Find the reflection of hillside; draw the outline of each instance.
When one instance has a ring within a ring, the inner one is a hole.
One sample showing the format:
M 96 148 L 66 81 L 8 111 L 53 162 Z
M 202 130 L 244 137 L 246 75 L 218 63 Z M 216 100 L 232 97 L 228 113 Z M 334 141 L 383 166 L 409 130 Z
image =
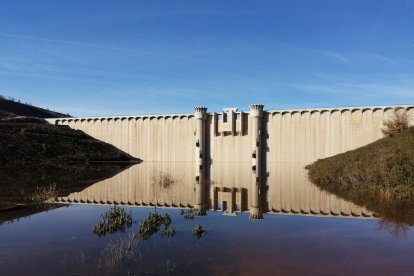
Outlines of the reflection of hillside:
M 194 164 L 190 162 L 145 162 L 128 169 L 113 177 L 97 183 L 83 190 L 58 199 L 59 202 L 89 203 L 100 204 L 115 204 L 139 206 L 176 207 L 194 208 L 197 192 L 208 209 L 221 210 L 228 214 L 235 214 L 243 211 L 258 212 L 250 209 L 251 203 L 250 164 L 246 162 L 231 162 L 215 163 L 211 171 L 211 180 L 207 180 L 202 192 L 196 189 Z M 267 170 L 267 185 L 260 190 L 262 201 L 262 210 L 272 213 L 281 213 L 329 216 L 371 217 L 372 215 L 369 211 L 320 190 L 307 180 L 304 164 L 297 163 L 283 164 L 271 163 Z
M 52 210 L 58 208 L 64 207 L 66 205 L 60 205 L 54 204 L 52 205 L 38 206 L 34 205 L 26 206 L 17 206 L 14 208 L 7 211 L 0 211 L 0 225 L 4 223 L 9 223 L 17 221 L 23 218 L 25 218 L 35 214 L 44 212 Z
M 36 166 L 16 168 L 12 170 L 0 169 L 0 204 L 7 207 L 7 205 L 12 206 L 18 203 L 23 204 L 31 203 L 28 200 L 32 194 L 36 187 L 43 187 L 55 184 L 58 190 L 58 195 L 63 196 L 78 191 L 92 184 L 115 175 L 129 166 L 129 164 L 125 163 L 90 164 L 91 165 L 79 164 L 59 164 L 43 166 Z M 17 214 L 23 211 L 17 209 L 14 211 L 6 211 L 0 212 L 0 217 L 9 216 L 13 212 Z
M 269 211 L 279 213 L 294 213 L 309 214 L 353 216 L 372 216 L 372 213 L 352 203 L 339 198 L 332 194 L 322 191 L 308 180 L 307 173 L 305 169 L 305 163 L 269 163 L 267 168 L 268 174 L 268 179 L 267 206 Z

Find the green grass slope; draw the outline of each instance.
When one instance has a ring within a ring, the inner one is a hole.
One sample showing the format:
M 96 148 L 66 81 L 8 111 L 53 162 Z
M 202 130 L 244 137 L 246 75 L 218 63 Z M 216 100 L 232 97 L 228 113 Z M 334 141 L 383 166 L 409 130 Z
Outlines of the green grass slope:
M 361 148 L 328 158 L 319 160 L 307 167 L 309 175 L 309 179 L 315 184 L 321 188 L 340 197 L 366 207 L 392 222 L 414 224 L 414 127 L 411 127 L 393 137 L 386 137 Z

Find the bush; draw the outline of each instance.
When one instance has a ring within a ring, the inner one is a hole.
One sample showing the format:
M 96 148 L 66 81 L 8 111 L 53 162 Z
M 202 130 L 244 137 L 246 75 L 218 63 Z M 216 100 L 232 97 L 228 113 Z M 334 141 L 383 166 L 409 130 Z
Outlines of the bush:
M 133 222 L 131 214 L 127 214 L 124 208 L 119 207 L 115 206 L 110 209 L 110 210 L 106 212 L 101 215 L 102 220 L 93 228 L 93 233 L 100 237 L 105 236 L 107 233 L 112 234 L 118 231 L 125 232 L 126 228 L 130 228 Z
M 394 114 L 392 118 L 384 122 L 384 128 L 381 129 L 383 134 L 386 136 L 390 137 L 394 137 L 396 134 L 400 133 L 405 130 L 408 129 L 409 125 L 409 118 L 407 113 L 405 112 L 400 113 L 396 112 L 394 112 Z
M 363 147 L 327 158 L 319 160 L 312 164 L 307 166 L 309 179 L 319 187 L 344 199 L 365 207 L 380 216 L 394 222 L 414 225 L 414 127 L 410 127 L 392 138 L 386 137 Z

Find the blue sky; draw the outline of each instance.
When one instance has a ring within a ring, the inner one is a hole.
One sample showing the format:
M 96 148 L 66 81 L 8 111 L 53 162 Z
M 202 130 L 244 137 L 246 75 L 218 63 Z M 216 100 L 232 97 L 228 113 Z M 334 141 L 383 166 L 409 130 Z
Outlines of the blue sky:
M 192 106 L 205 105 L 212 111 L 219 111 L 226 107 L 238 107 L 246 111 L 250 103 L 264 103 L 266 109 L 279 109 L 348 106 L 414 104 L 414 1 L 344 0 L 227 1 L 223 0 L 210 1 L 137 1 L 22 1 L 0 0 L 0 94 L 77 116 L 129 115 L 155 113 L 192 113 Z

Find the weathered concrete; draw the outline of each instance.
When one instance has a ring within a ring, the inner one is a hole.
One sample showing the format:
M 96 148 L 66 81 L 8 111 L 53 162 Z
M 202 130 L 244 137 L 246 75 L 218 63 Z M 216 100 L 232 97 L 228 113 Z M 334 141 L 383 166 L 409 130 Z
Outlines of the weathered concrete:
M 67 125 L 72 128 L 81 130 L 93 137 L 111 144 L 132 155 L 145 161 L 186 161 L 199 162 L 197 140 L 204 142 L 205 160 L 224 161 L 250 161 L 252 145 L 255 141 L 256 121 L 252 120 L 256 111 L 254 109 L 247 113 L 239 112 L 235 109 L 227 109 L 223 112 L 206 114 L 206 108 L 195 108 L 195 114 L 95 117 L 46 119 L 50 123 L 60 125 Z M 414 106 L 385 106 L 383 107 L 366 107 L 290 110 L 272 110 L 263 112 L 261 136 L 265 135 L 266 159 L 270 162 L 310 162 L 360 147 L 383 137 L 381 130 L 384 120 L 388 119 L 395 112 L 407 111 L 411 119 L 411 124 L 414 125 Z M 197 131 L 197 127 L 202 127 L 204 131 Z
M 255 187 L 251 185 L 249 177 L 246 181 L 239 181 L 244 177 L 237 174 L 243 166 L 238 162 L 230 162 L 223 166 L 218 165 L 216 169 L 218 174 L 224 177 L 210 184 L 210 193 L 206 193 L 201 205 L 212 210 L 222 211 L 228 213 L 242 212 L 246 211 L 254 214 L 255 219 L 262 219 L 262 213 L 296 214 L 314 216 L 359 217 L 370 217 L 374 215 L 364 208 L 360 207 L 322 191 L 308 181 L 302 163 L 294 164 L 295 163 L 286 164 L 282 171 L 277 171 L 285 179 L 290 179 L 290 182 L 268 182 L 268 186 L 263 189 L 264 196 L 259 205 L 256 205 L 257 200 L 254 193 Z M 97 183 L 77 193 L 73 193 L 66 197 L 59 197 L 57 202 L 68 203 L 105 204 L 112 204 L 136 206 L 152 206 L 174 208 L 196 208 L 200 204 L 197 193 L 201 192 L 194 187 L 193 180 L 195 175 L 192 162 L 145 162 L 128 169 L 113 177 Z M 269 174 L 276 174 L 276 167 L 271 167 Z
M 235 108 L 228 108 L 220 113 L 207 113 L 206 107 L 196 107 L 193 114 L 186 114 L 79 118 L 47 119 L 51 124 L 67 125 L 113 145 L 134 156 L 148 162 L 179 162 L 193 164 L 187 174 L 193 179 L 188 181 L 196 192 L 195 202 L 190 203 L 196 208 L 202 209 L 207 197 L 206 193 L 213 194 L 229 199 L 242 198 L 240 192 L 244 189 L 249 192 L 248 199 L 251 219 L 260 219 L 263 206 L 274 212 L 319 213 L 359 213 L 350 207 L 342 206 L 340 202 L 333 200 L 331 205 L 329 198 L 334 196 L 322 197 L 311 184 L 292 185 L 292 183 L 304 183 L 306 176 L 302 170 L 306 165 L 319 159 L 345 152 L 368 144 L 383 137 L 381 130 L 384 121 L 390 118 L 396 112 L 408 112 L 410 124 L 414 126 L 414 106 L 369 107 L 263 111 L 263 105 L 251 105 L 248 113 L 240 112 Z M 300 197 L 317 203 L 311 203 L 295 200 L 298 194 L 306 193 L 313 194 L 313 197 Z M 290 194 L 292 198 L 286 201 L 286 194 Z M 269 200 L 269 206 L 263 203 Z

